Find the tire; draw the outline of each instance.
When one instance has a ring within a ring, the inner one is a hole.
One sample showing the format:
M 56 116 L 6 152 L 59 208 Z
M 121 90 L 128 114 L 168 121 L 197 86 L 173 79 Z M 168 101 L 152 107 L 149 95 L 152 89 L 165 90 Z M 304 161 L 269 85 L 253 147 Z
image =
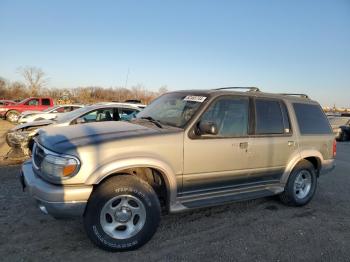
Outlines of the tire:
M 161 208 L 158 198 L 152 187 L 142 180 L 137 177 L 129 175 L 121 175 L 112 177 L 104 182 L 95 189 L 89 199 L 84 215 L 84 225 L 88 236 L 92 242 L 102 249 L 109 251 L 124 251 L 137 249 L 149 241 L 156 231 L 160 221 Z
M 12 123 L 16 123 L 18 121 L 20 113 L 18 111 L 12 110 L 10 111 L 6 114 L 6 120 L 7 120 Z
M 348 134 L 344 131 L 343 130 L 340 137 L 340 141 L 344 141 L 342 142 L 348 141 Z
M 312 199 L 316 191 L 317 185 L 317 177 L 315 169 L 311 162 L 307 161 L 308 160 L 304 160 L 297 164 L 297 165 L 293 170 L 289 177 L 287 184 L 286 184 L 284 192 L 280 194 L 280 200 L 285 204 L 289 206 L 303 206 L 309 203 Z

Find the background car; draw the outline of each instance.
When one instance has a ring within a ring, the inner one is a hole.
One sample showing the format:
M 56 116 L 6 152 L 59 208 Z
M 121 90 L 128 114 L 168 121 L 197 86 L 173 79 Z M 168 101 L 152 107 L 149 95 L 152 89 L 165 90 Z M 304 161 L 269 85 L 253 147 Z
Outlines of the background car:
M 57 105 L 46 109 L 42 111 L 25 111 L 21 114 L 19 118 L 18 123 L 26 123 L 41 120 L 48 120 L 56 118 L 58 114 L 63 113 L 70 112 L 80 108 L 84 107 L 84 105 L 76 105 L 72 104 L 70 105 L 66 104 L 68 105 Z
M 100 103 L 94 105 L 86 106 L 70 112 L 58 115 L 55 119 L 47 120 L 39 120 L 19 125 L 11 129 L 6 135 L 6 143 L 12 148 L 21 148 L 24 155 L 29 155 L 33 140 L 32 138 L 36 136 L 39 128 L 50 125 L 60 126 L 64 126 L 88 123 L 93 122 L 111 121 L 128 120 L 132 119 L 140 111 L 140 108 L 132 104 L 122 103 Z
M 336 140 L 339 141 L 346 141 L 350 139 L 350 117 L 328 117 L 329 121 L 332 127 L 333 132 L 336 136 Z
M 17 122 L 21 113 L 28 110 L 33 110 L 42 111 L 50 107 L 54 106 L 54 102 L 52 98 L 46 97 L 43 98 L 39 97 L 30 97 L 32 98 L 25 99 L 18 103 L 5 105 L 1 105 L 0 108 L 0 117 L 4 118 L 12 123 Z
M 16 104 L 16 102 L 11 100 L 0 100 L 0 107 L 2 105 L 6 105 L 4 106 L 8 105 L 12 105 Z

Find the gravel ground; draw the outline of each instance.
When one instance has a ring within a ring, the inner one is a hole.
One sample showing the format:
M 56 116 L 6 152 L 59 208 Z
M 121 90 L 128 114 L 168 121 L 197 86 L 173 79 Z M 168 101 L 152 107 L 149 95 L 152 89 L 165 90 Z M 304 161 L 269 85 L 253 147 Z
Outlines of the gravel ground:
M 8 146 L 5 140 L 5 135 L 8 130 L 12 127 L 13 127 L 13 124 L 12 124 L 7 121 L 3 120 L 0 119 L 0 161 L 6 155 L 10 148 Z
M 17 177 L 20 166 L 8 166 L 0 168 L 1 183 L 0 189 L 0 258 L 4 261 L 38 261 L 50 259 L 52 261 L 72 260 L 85 261 L 203 261 L 350 261 L 350 182 L 349 169 L 350 143 L 343 143 L 338 146 L 337 167 L 335 171 L 319 180 L 319 186 L 314 199 L 309 205 L 299 208 L 284 207 L 276 198 L 268 198 L 203 209 L 175 215 L 164 216 L 159 229 L 151 241 L 139 250 L 125 253 L 109 253 L 98 249 L 87 238 L 80 219 L 72 220 L 56 220 L 40 212 L 26 193 L 22 193 Z
M 17 164 L 22 163 L 25 158 L 9 158 L 7 157 L 10 150 L 10 148 L 7 144 L 5 139 L 6 133 L 9 129 L 11 129 L 14 125 L 7 121 L 0 119 L 0 166 L 4 166 L 13 164 Z

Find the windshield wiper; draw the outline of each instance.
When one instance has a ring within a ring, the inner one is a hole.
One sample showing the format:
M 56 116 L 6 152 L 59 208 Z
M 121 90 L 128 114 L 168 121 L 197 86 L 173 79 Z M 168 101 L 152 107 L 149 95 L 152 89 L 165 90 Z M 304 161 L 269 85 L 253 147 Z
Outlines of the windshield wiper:
M 146 116 L 148 117 L 141 117 L 141 119 L 144 119 L 149 121 L 157 126 L 157 127 L 162 128 L 163 128 L 163 127 L 158 120 L 156 120 L 150 116 Z

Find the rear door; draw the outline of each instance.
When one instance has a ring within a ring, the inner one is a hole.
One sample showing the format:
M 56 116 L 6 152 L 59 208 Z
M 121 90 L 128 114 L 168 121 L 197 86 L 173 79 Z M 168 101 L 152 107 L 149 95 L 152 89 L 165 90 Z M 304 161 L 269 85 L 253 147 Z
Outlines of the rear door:
M 266 98 L 255 98 L 255 117 L 254 132 L 251 138 L 251 153 L 249 156 L 249 161 L 250 175 L 259 183 L 267 184 L 279 182 L 282 175 L 291 157 L 298 153 L 298 143 L 296 135 L 292 128 L 289 114 L 286 105 L 282 100 Z
M 41 98 L 41 104 L 39 105 L 40 109 L 38 110 L 43 110 L 48 108 L 51 107 L 51 99 L 47 98 Z

